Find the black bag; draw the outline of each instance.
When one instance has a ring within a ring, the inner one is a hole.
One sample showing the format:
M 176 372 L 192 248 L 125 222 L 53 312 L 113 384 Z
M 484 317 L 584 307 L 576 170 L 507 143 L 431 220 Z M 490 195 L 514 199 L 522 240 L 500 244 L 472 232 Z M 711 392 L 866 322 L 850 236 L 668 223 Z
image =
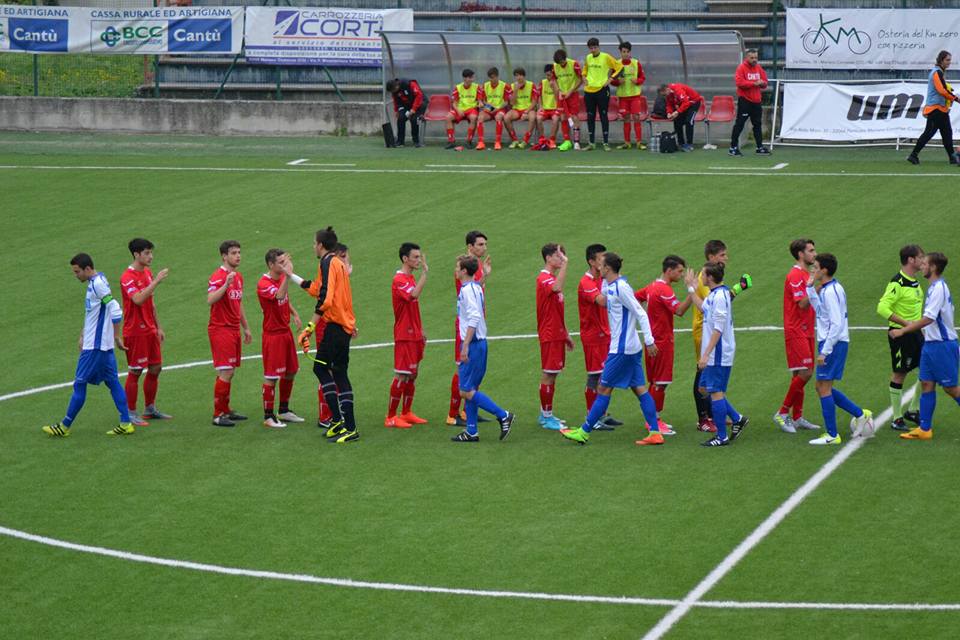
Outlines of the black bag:
M 666 105 L 666 98 L 659 94 L 655 101 L 652 113 L 652 115 L 662 118 L 667 118 Z
M 661 132 L 659 135 L 659 148 L 661 153 L 674 153 L 679 150 L 676 139 L 675 133 L 671 132 Z
M 395 147 L 396 143 L 391 123 L 387 122 L 382 125 L 382 128 L 385 145 L 387 148 L 391 148 Z

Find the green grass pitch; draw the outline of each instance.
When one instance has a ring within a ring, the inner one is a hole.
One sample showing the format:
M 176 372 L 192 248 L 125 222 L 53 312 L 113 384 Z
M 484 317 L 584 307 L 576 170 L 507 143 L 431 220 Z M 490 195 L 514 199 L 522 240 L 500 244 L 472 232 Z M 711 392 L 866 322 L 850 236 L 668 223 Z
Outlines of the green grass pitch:
M 421 304 L 428 339 L 453 337 L 453 261 L 471 227 L 488 234 L 493 266 L 486 309 L 491 335 L 520 336 L 535 332 L 534 283 L 544 242 L 563 242 L 573 258 L 567 285 L 567 327 L 577 329 L 575 295 L 585 245 L 599 241 L 625 256 L 624 274 L 635 287 L 653 280 L 663 255 L 676 252 L 696 266 L 707 238 L 723 238 L 730 248 L 730 271 L 752 273 L 756 285 L 734 305 L 738 328 L 779 326 L 788 241 L 804 235 L 838 256 L 852 327 L 880 327 L 874 308 L 906 242 L 944 252 L 960 266 L 960 235 L 949 199 L 958 178 L 933 146 L 913 168 L 900 150 L 776 150 L 773 158 L 727 158 L 723 150 L 666 156 L 634 151 L 610 153 L 446 152 L 436 147 L 387 151 L 374 139 L 296 138 L 273 140 L 0 133 L 0 221 L 2 284 L 0 395 L 71 380 L 84 292 L 67 263 L 76 251 L 88 251 L 116 290 L 130 237 L 145 236 L 156 244 L 154 267 L 172 271 L 156 293 L 167 366 L 207 360 L 205 287 L 222 239 L 237 238 L 242 244 L 246 311 L 256 331 L 246 355 L 258 354 L 260 311 L 253 292 L 268 247 L 286 248 L 300 273 L 313 274 L 312 233 L 329 223 L 351 248 L 360 347 L 391 341 L 390 281 L 402 240 L 421 243 L 431 270 Z M 505 443 L 483 424 L 479 446 L 450 444 L 454 429 L 443 425 L 452 368 L 450 343 L 428 344 L 414 408 L 431 423 L 404 433 L 382 427 L 392 366 L 392 348 L 354 349 L 351 368 L 362 440 L 350 446 L 328 446 L 312 423 L 267 431 L 254 418 L 233 431 L 211 427 L 213 372 L 208 365 L 163 372 L 158 405 L 176 417 L 118 440 L 103 435 L 117 418 L 105 389 L 93 388 L 69 440 L 48 440 L 39 426 L 62 416 L 71 391 L 62 388 L 0 401 L 0 526 L 50 538 L 148 556 L 258 571 L 457 589 L 680 600 L 836 452 L 778 432 L 770 421 L 788 383 L 781 331 L 741 331 L 729 398 L 752 422 L 736 446 L 714 451 L 698 447 L 690 391 L 694 362 L 689 332 L 677 334 L 675 385 L 668 391 L 664 416 L 679 432 L 662 448 L 634 447 L 643 419 L 632 396 L 615 393 L 611 411 L 628 424 L 578 447 L 536 427 L 539 356 L 534 338 L 492 341 L 485 390 L 519 418 Z M 7 638 L 640 638 L 671 606 L 378 590 L 215 573 L 140 563 L 2 536 L 0 540 L 0 627 Z M 960 450 L 960 409 L 940 394 L 933 442 L 903 442 L 885 425 L 704 596 L 709 602 L 873 604 L 960 603 L 955 474 Z M 697 607 L 671 628 L 668 638 L 948 638 L 956 635 L 960 611 Z M 889 355 L 883 331 L 856 329 L 842 390 L 879 415 L 888 403 Z M 557 414 L 575 424 L 584 414 L 582 354 L 578 345 L 558 383 Z M 260 409 L 260 361 L 246 360 L 234 381 L 233 404 L 256 419 Z M 316 416 L 316 381 L 306 364 L 295 385 L 292 408 L 311 419 Z M 813 385 L 807 389 L 807 416 L 821 422 Z M 304 315 L 313 305 L 296 291 L 292 300 Z

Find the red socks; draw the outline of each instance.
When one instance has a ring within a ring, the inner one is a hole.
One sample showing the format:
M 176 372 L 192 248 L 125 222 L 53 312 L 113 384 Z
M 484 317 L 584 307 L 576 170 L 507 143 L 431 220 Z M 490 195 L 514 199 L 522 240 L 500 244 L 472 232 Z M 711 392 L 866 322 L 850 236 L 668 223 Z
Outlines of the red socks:
M 631 143 L 631 123 L 627 121 L 623 121 L 623 131 L 624 139 L 626 143 Z
M 217 416 L 230 413 L 230 395 L 231 383 L 223 381 L 218 375 L 215 379 L 214 396 L 214 415 Z
M 482 140 L 483 134 L 483 128 L 481 123 L 476 129 L 472 127 L 468 128 L 467 135 L 467 141 L 470 142 L 473 140 L 475 129 L 478 133 L 479 139 Z
M 642 140 L 642 122 L 634 122 L 634 129 L 636 136 L 637 141 L 639 144 Z
M 412 409 L 412 405 L 415 391 L 415 384 L 412 378 L 405 383 L 403 390 L 402 410 L 401 413 L 405 415 L 410 413 Z
M 332 417 L 332 412 L 325 400 L 322 388 L 318 386 L 318 422 L 324 422 L 329 421 Z
M 592 409 L 593 404 L 597 397 L 597 390 L 586 386 L 584 392 L 586 403 L 588 413 Z
M 455 141 L 454 130 L 453 128 L 449 128 L 446 130 L 447 136 L 447 138 L 448 142 L 452 143 Z
M 136 411 L 138 392 L 138 383 L 141 371 L 139 370 L 135 371 L 131 370 L 128 374 L 125 384 L 125 392 L 127 399 L 127 403 L 129 411 Z
M 267 415 L 272 415 L 274 411 L 275 388 L 273 384 L 263 383 L 262 387 L 264 414 Z
M 662 412 L 665 399 L 665 389 L 656 385 L 651 385 L 649 388 L 649 392 L 655 401 L 656 409 L 658 413 Z
M 459 414 L 461 404 L 461 400 L 459 386 L 459 378 L 458 373 L 455 373 L 451 382 L 451 393 L 449 411 L 448 416 L 451 418 L 456 418 Z
M 394 378 L 391 384 L 389 394 L 389 402 L 387 416 L 388 418 L 396 416 L 397 409 L 400 404 L 403 391 L 405 384 L 397 378 Z
M 497 121 L 495 127 L 495 142 L 501 142 L 502 137 L 503 125 L 502 121 Z M 515 136 L 512 137 L 515 139 Z
M 149 407 L 155 404 L 158 386 L 158 381 L 159 375 L 147 372 L 144 378 L 143 390 L 145 406 Z
M 561 128 L 564 140 L 570 140 L 570 129 L 569 124 L 567 120 L 563 120 L 561 123 Z
M 781 414 L 785 414 L 790 413 L 792 407 L 792 418 L 798 418 L 802 416 L 804 397 L 804 389 L 806 381 L 798 375 L 792 377 L 789 388 L 779 412 Z
M 555 389 L 555 385 L 551 384 L 545 384 L 541 383 L 539 387 L 539 391 L 541 410 L 542 414 L 547 416 L 552 415 L 552 408 Z
M 524 143 L 529 143 L 532 133 L 532 131 L 527 131 L 525 134 L 523 139 Z

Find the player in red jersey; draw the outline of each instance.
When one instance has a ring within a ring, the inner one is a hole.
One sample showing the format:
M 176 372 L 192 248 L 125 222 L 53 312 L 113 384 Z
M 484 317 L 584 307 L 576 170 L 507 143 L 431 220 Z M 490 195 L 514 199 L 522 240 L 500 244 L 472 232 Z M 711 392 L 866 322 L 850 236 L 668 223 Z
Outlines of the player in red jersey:
M 210 341 L 214 368 L 217 372 L 214 390 L 214 426 L 233 427 L 237 421 L 245 420 L 246 416 L 237 413 L 230 408 L 230 398 L 231 382 L 236 369 L 241 365 L 241 328 L 243 333 L 243 343 L 248 344 L 252 343 L 252 335 L 242 306 L 243 280 L 237 269 L 241 261 L 241 244 L 233 239 L 222 242 L 219 249 L 222 263 L 210 276 L 206 301 L 210 307 L 210 317 L 208 325 L 208 336 Z
M 415 415 L 411 410 L 415 391 L 415 383 L 423 357 L 426 338 L 422 328 L 419 300 L 427 279 L 428 268 L 425 257 L 417 244 L 406 242 L 398 248 L 402 267 L 395 274 L 392 284 L 392 300 L 395 320 L 394 329 L 394 376 L 390 389 L 390 396 L 385 427 L 408 428 L 415 424 L 424 424 L 428 421 Z M 421 269 L 421 276 L 418 283 L 413 273 L 417 269 Z M 400 415 L 396 415 L 398 407 L 402 407 Z
M 553 402 L 557 377 L 565 365 L 565 352 L 573 350 L 573 343 L 565 327 L 563 291 L 567 273 L 568 259 L 562 246 L 555 243 L 548 243 L 542 247 L 541 253 L 545 264 L 538 276 L 536 282 L 537 329 L 540 346 L 542 372 L 539 389 L 541 413 L 538 422 L 544 429 L 559 430 L 564 427 L 564 422 L 553 416 Z
M 492 270 L 490 258 L 487 254 L 487 237 L 480 231 L 474 230 L 467 233 L 465 237 L 466 247 L 466 255 L 476 257 L 480 265 L 473 278 L 483 286 Z M 446 420 L 446 424 L 452 426 L 466 426 L 466 417 L 461 410 L 461 399 L 458 372 L 455 372 L 451 382 L 450 408 Z M 455 364 L 458 365 L 461 351 L 461 343 L 458 318 L 455 322 Z M 461 281 L 455 276 L 455 287 L 458 297 L 462 285 Z M 479 421 L 484 422 L 486 418 L 480 417 Z
M 162 368 L 161 348 L 165 335 L 157 319 L 153 297 L 154 289 L 168 276 L 168 269 L 161 269 L 154 278 L 150 269 L 153 258 L 153 244 L 147 239 L 135 238 L 127 244 L 134 260 L 120 278 L 123 307 L 123 339 L 126 346 L 125 352 L 129 370 L 125 388 L 131 423 L 137 426 L 147 426 L 146 419 L 171 419 L 170 415 L 160 412 L 155 405 L 158 386 L 158 378 Z M 136 413 L 139 379 L 145 367 L 147 371 L 143 385 L 145 408 L 143 414 Z
M 295 377 L 299 367 L 296 344 L 290 326 L 291 316 L 298 332 L 302 327 L 302 322 L 296 310 L 290 305 L 288 293 L 290 278 L 285 275 L 285 263 L 290 263 L 289 255 L 281 249 L 273 248 L 266 253 L 265 260 L 268 271 L 260 278 L 257 288 L 258 300 L 264 315 L 262 330 L 262 357 L 264 373 L 263 394 L 264 426 L 270 428 L 283 428 L 288 423 L 301 423 L 305 420 L 289 409 L 289 402 Z M 278 380 L 279 384 L 279 415 L 273 410 Z
M 656 405 L 660 432 L 664 435 L 674 435 L 673 427 L 658 417 L 662 414 L 667 386 L 672 382 L 674 358 L 674 316 L 682 316 L 690 307 L 693 301 L 689 294 L 682 303 L 677 298 L 671 285 L 684 279 L 686 266 L 684 259 L 675 255 L 668 255 L 663 259 L 661 276 L 645 287 L 636 291 L 635 296 L 638 301 L 645 303 L 652 331 L 656 339 L 657 354 L 653 356 L 645 350 L 644 357 L 650 389 Z
M 783 298 L 783 318 L 787 365 L 792 376 L 788 391 L 780 408 L 772 419 L 785 433 L 795 433 L 796 429 L 819 430 L 819 426 L 812 424 L 803 417 L 804 387 L 813 375 L 816 365 L 816 314 L 807 295 L 807 286 L 817 254 L 814 240 L 803 238 L 792 241 L 789 248 L 795 263 L 785 278 Z
M 599 383 L 605 360 L 609 351 L 610 333 L 605 299 L 602 293 L 603 278 L 600 271 L 606 249 L 603 244 L 591 244 L 586 249 L 586 260 L 589 268 L 578 284 L 578 306 L 580 330 L 580 337 L 583 348 L 587 375 L 584 393 L 588 414 L 597 396 Z M 593 427 L 594 430 L 610 430 L 623 424 L 608 414 L 602 421 Z

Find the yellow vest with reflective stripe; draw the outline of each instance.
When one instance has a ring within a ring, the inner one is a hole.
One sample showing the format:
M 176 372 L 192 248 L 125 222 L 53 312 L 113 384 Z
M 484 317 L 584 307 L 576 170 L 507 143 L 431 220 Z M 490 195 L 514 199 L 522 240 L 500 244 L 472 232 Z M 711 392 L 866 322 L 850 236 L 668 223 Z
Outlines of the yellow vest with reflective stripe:
M 619 97 L 631 97 L 641 94 L 642 90 L 642 85 L 635 84 L 634 81 L 638 76 L 639 64 L 636 59 L 631 59 L 630 63 L 623 65 L 624 71 L 620 85 L 616 87 L 616 95 Z
M 564 93 L 572 91 L 579 79 L 575 71 L 575 63 L 572 59 L 567 59 L 566 67 L 561 67 L 558 63 L 554 63 L 553 67 L 559 89 Z
M 513 93 L 515 97 L 514 104 L 514 108 L 519 111 L 523 111 L 529 109 L 532 105 L 533 83 L 526 80 L 524 85 L 521 89 L 516 82 L 512 84 Z
M 610 71 L 618 72 L 622 66 L 619 61 L 603 51 L 596 56 L 589 54 L 585 58 L 583 67 L 585 79 L 585 92 L 592 93 L 598 92 L 606 82 Z
M 484 90 L 486 101 L 486 103 L 498 109 L 504 105 L 504 95 L 507 84 L 501 81 L 500 81 L 495 89 L 490 81 L 486 81 L 484 84 Z
M 456 87 L 458 98 L 457 108 L 462 112 L 472 109 L 476 109 L 478 105 L 477 96 L 478 90 L 478 86 L 475 82 L 469 87 L 465 87 L 463 83 L 459 83 Z
M 557 98 L 548 79 L 541 80 L 541 99 L 540 97 L 541 108 L 545 110 L 557 110 Z

